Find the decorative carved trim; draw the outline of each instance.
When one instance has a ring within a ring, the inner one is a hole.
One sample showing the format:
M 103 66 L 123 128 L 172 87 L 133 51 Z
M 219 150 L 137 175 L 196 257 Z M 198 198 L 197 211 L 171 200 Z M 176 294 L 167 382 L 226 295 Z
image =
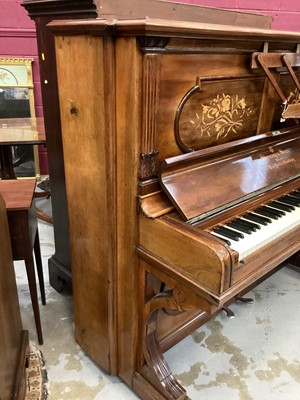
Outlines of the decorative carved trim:
M 174 298 L 174 290 L 163 292 L 153 297 L 150 301 L 151 305 L 150 308 L 155 308 L 150 314 L 146 326 L 146 334 L 144 350 L 144 355 L 146 363 L 143 368 L 143 372 L 146 378 L 150 380 L 153 385 L 166 399 L 173 400 L 187 400 L 189 399 L 184 388 L 180 384 L 173 375 L 171 370 L 164 356 L 159 343 L 157 332 L 157 318 L 160 308 L 174 306 L 178 308 L 176 304 L 178 300 L 178 295 L 181 299 L 181 294 L 177 292 L 177 299 Z
M 142 180 L 149 179 L 152 177 L 156 176 L 157 174 L 159 163 L 157 159 L 157 155 L 158 153 L 157 151 L 153 151 L 149 153 L 144 153 L 140 155 L 140 157 L 139 178 Z
M 166 37 L 145 36 L 144 36 L 141 36 L 137 38 L 140 46 L 143 51 L 147 51 L 155 49 L 160 49 L 160 50 L 164 48 L 168 45 L 170 38 Z
M 156 146 L 157 148 L 157 121 L 156 121 L 159 102 L 159 92 L 160 70 L 160 56 L 151 54 L 144 56 L 143 75 L 143 91 L 142 108 L 143 106 L 142 115 L 142 122 L 141 155 L 140 161 L 139 176 L 142 180 L 150 178 L 157 175 L 158 164 Z
M 47 16 L 47 15 L 52 16 L 80 14 L 90 14 L 90 16 L 96 18 L 97 16 L 97 10 L 96 6 L 92 0 L 26 0 L 21 4 L 28 12 L 30 17 Z

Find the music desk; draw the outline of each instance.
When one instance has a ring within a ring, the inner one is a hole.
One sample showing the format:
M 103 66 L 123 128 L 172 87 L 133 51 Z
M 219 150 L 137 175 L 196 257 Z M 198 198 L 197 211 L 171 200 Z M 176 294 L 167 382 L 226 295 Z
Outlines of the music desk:
M 12 151 L 11 152 L 12 146 L 21 145 L 29 145 L 46 144 L 46 139 L 44 125 L 44 118 L 11 118 L 7 119 L 0 119 L 0 151 L 1 179 L 16 179 L 13 168 Z

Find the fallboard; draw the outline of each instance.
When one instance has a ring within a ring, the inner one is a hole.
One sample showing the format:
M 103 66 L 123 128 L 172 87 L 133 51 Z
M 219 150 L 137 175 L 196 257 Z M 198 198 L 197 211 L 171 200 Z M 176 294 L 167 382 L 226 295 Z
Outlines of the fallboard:
M 160 185 L 184 220 L 192 222 L 203 219 L 215 213 L 283 184 L 300 176 L 300 126 L 288 129 L 275 131 L 249 138 L 179 156 L 166 159 L 162 164 L 159 174 Z

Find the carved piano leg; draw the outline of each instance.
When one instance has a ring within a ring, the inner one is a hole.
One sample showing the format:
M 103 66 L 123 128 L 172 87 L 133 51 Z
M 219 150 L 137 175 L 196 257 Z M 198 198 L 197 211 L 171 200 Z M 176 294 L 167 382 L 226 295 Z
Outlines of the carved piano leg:
M 168 318 L 176 317 L 180 313 L 190 310 L 202 310 L 209 314 L 216 313 L 219 309 L 216 305 L 212 305 L 209 299 L 203 298 L 198 292 L 198 287 L 191 287 L 189 276 L 187 280 L 182 274 L 176 275 L 176 270 L 171 274 L 165 272 L 165 264 L 149 255 L 143 249 L 139 249 L 140 258 L 139 261 L 139 285 L 140 289 L 139 314 L 140 325 L 139 334 L 139 352 L 137 355 L 137 364 L 136 371 L 133 376 L 133 390 L 144 400 L 189 400 L 186 391 L 176 379 L 173 374 L 163 354 L 158 334 L 158 326 L 161 322 L 164 315 L 168 315 Z
M 146 341 L 146 349 L 144 353 L 146 364 L 144 367 L 144 373 L 152 382 L 161 394 L 163 394 L 164 398 L 170 400 L 185 400 L 189 399 L 185 390 L 174 377 L 170 368 L 165 359 L 161 350 L 157 335 L 157 328 L 156 330 L 158 310 L 154 310 L 149 319 L 149 323 L 147 324 Z

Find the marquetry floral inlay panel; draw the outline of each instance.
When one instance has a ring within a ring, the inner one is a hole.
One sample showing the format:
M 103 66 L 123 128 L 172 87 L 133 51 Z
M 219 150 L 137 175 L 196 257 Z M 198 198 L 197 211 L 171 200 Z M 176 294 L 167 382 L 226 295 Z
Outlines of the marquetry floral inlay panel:
M 196 85 L 189 90 L 183 97 L 177 109 L 175 120 L 175 135 L 177 143 L 183 152 L 187 152 L 227 142 L 245 137 L 250 136 L 256 133 L 261 103 L 261 96 L 259 95 L 263 90 L 263 79 L 222 79 L 213 81 L 201 82 L 196 79 Z
M 199 137 L 210 137 L 215 134 L 216 140 L 224 138 L 231 134 L 237 134 L 243 127 L 244 119 L 251 115 L 253 111 L 252 107 L 247 107 L 246 96 L 239 98 L 239 95 L 231 96 L 224 93 L 218 95 L 208 104 L 200 104 L 201 112 L 195 112 L 195 118 L 190 120 L 191 126 Z

